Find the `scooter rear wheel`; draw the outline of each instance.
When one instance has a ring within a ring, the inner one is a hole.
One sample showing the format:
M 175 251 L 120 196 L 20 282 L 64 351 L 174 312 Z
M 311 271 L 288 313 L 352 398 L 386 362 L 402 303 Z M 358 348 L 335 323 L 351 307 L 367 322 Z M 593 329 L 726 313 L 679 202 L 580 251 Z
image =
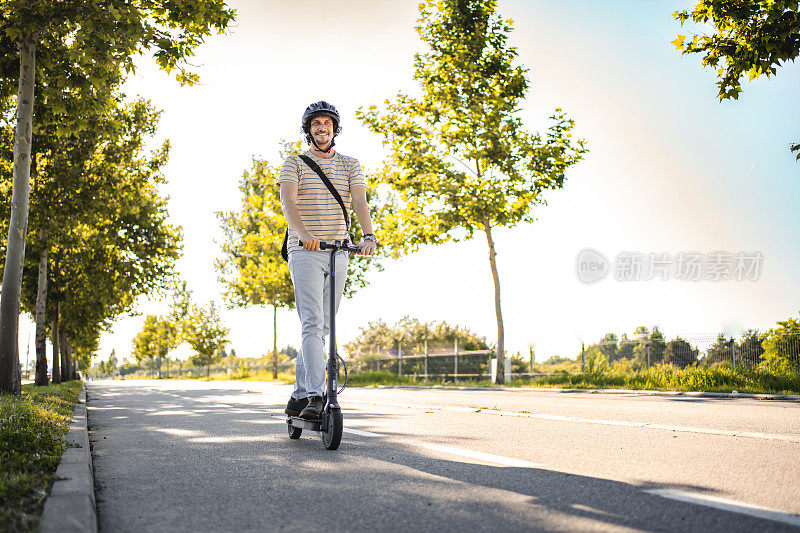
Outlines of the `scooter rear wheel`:
M 291 425 L 292 424 L 287 424 L 288 430 L 288 432 L 290 439 L 299 439 L 302 433 L 302 428 L 298 428 Z
M 343 417 L 340 409 L 334 408 L 329 409 L 327 422 L 328 430 L 322 433 L 322 438 L 325 449 L 330 450 L 336 450 L 339 446 L 341 441 L 343 429 Z

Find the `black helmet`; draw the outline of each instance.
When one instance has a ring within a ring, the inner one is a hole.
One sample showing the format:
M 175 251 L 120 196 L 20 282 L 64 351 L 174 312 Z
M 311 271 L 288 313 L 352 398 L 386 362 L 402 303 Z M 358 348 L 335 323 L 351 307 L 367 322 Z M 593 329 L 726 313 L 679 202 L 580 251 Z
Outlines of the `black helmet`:
M 338 134 L 340 119 L 340 115 L 334 106 L 325 101 L 319 101 L 308 106 L 303 114 L 302 121 L 302 127 L 304 132 L 308 133 L 310 121 L 315 117 L 321 115 L 325 115 L 331 117 L 334 122 L 334 132 Z

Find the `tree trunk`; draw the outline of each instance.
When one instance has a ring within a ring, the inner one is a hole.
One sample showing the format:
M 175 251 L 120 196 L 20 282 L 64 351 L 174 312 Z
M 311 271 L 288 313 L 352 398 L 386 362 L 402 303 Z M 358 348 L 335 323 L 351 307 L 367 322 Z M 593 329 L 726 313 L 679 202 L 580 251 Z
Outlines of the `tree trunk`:
M 77 380 L 77 363 L 75 355 L 72 348 L 71 340 L 67 339 L 66 346 L 67 346 L 69 366 L 70 368 L 70 380 Z
M 70 355 L 71 366 L 72 372 L 72 379 L 77 381 L 78 377 L 77 363 L 78 364 L 76 353 L 73 351 L 71 340 L 67 342 L 68 344 Z
M 277 379 L 278 371 L 278 363 L 277 340 L 277 305 L 273 305 L 274 314 L 273 317 L 273 329 L 274 337 L 273 335 L 274 344 L 273 348 L 272 367 L 272 371 L 273 379 Z
M 60 334 L 61 342 L 61 348 L 62 360 L 65 366 L 65 369 L 62 368 L 62 375 L 65 378 L 61 381 L 69 381 L 75 379 L 74 370 L 74 361 L 72 356 L 71 343 L 66 335 Z
M 35 336 L 36 358 L 36 372 L 35 385 L 42 386 L 48 385 L 46 353 L 46 336 L 47 330 L 46 315 L 47 293 L 47 274 L 48 234 L 47 230 L 42 230 L 40 237 L 43 247 L 40 257 L 38 267 L 38 281 L 36 307 L 36 331 Z
M 496 256 L 494 244 L 491 233 L 491 227 L 488 219 L 483 219 L 483 224 L 486 235 L 489 248 L 489 260 L 495 288 L 495 306 L 498 331 L 496 353 L 497 363 L 496 384 L 502 384 L 505 382 L 504 369 L 504 329 L 501 306 L 500 287 L 500 282 L 496 262 Z
M 61 360 L 61 381 L 64 382 L 71 380 L 69 354 L 67 344 L 67 340 L 66 336 L 59 331 L 60 352 Z
M 24 34 L 18 41 L 20 64 L 15 138 L 13 154 L 14 162 L 11 210 L 6 255 L 0 299 L 0 393 L 20 394 L 18 330 L 22 274 L 28 218 L 29 200 L 30 158 L 31 153 L 35 71 L 35 34 Z
M 59 323 L 60 303 L 56 303 L 56 309 L 51 323 L 52 361 L 53 359 L 52 370 L 52 382 L 56 384 L 61 382 L 60 346 Z

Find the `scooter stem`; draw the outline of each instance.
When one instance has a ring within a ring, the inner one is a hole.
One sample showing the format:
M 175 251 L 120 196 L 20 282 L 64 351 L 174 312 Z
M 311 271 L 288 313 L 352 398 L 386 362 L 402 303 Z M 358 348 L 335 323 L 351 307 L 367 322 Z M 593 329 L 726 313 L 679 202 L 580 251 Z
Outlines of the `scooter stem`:
M 330 306 L 329 313 L 330 321 L 329 344 L 329 354 L 327 368 L 328 375 L 327 384 L 327 389 L 328 407 L 338 408 L 337 388 L 338 366 L 336 340 L 335 320 L 336 308 L 336 287 L 335 254 L 339 249 L 340 241 L 335 241 L 335 245 L 330 250 Z

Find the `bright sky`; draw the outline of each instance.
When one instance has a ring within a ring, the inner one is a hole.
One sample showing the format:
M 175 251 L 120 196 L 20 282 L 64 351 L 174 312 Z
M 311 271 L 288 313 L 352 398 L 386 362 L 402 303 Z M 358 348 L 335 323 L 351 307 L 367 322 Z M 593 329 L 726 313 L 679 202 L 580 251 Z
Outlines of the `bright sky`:
M 781 68 L 776 78 L 746 83 L 739 101 L 717 101 L 714 72 L 702 69 L 698 56 L 681 56 L 670 43 L 682 30 L 670 13 L 693 5 L 693 1 L 562 1 L 499 0 L 499 12 L 515 21 L 510 43 L 518 47 L 520 62 L 530 69 L 531 88 L 522 116 L 530 129 L 544 131 L 551 110 L 561 106 L 576 122 L 577 134 L 587 140 L 590 150 L 584 161 L 569 171 L 565 189 L 550 193 L 534 224 L 495 231 L 508 353 L 525 352 L 533 342 L 539 361 L 555 354 L 575 357 L 582 341 L 593 342 L 609 331 L 631 334 L 637 325 L 659 326 L 668 338 L 768 328 L 800 310 L 800 288 L 796 276 L 800 255 L 796 233 L 800 225 L 800 166 L 787 147 L 800 139 L 800 107 L 796 106 L 800 68 L 791 63 Z M 239 16 L 227 35 L 210 37 L 194 59 L 202 85 L 182 88 L 145 59 L 127 87 L 129 95 L 143 95 L 164 111 L 158 131 L 173 144 L 167 172 L 171 219 L 184 229 L 184 254 L 178 268 L 199 301 L 223 301 L 213 264 L 221 237 L 215 213 L 239 208 L 237 182 L 254 155 L 276 163 L 280 139 L 299 140 L 299 119 L 306 105 L 323 98 L 335 104 L 344 117 L 337 149 L 360 159 L 366 170 L 375 169 L 386 155 L 378 138 L 355 120 L 356 109 L 413 89 L 412 55 L 421 47 L 414 28 L 417 2 L 230 0 Z M 369 320 L 395 321 L 405 315 L 466 326 L 495 342 L 496 336 L 493 291 L 485 238 L 481 234 L 471 241 L 432 248 L 386 264 L 385 272 L 370 275 L 370 285 L 340 307 L 337 322 L 340 344 L 352 339 Z M 764 255 L 757 281 L 615 281 L 614 258 L 624 252 L 671 254 L 718 251 Z M 260 356 L 272 347 L 272 309 L 258 308 L 224 311 L 232 346 L 240 356 Z M 143 321 L 142 315 L 120 319 L 101 339 L 100 359 L 106 359 L 113 348 L 124 357 Z M 579 252 L 585 248 L 595 248 L 611 261 L 609 277 L 590 285 L 580 282 L 575 269 Z M 294 311 L 279 312 L 278 345 L 299 345 L 299 322 Z M 142 314 L 167 312 L 167 303 L 152 299 L 138 305 Z M 22 359 L 30 324 L 24 320 L 20 332 Z

